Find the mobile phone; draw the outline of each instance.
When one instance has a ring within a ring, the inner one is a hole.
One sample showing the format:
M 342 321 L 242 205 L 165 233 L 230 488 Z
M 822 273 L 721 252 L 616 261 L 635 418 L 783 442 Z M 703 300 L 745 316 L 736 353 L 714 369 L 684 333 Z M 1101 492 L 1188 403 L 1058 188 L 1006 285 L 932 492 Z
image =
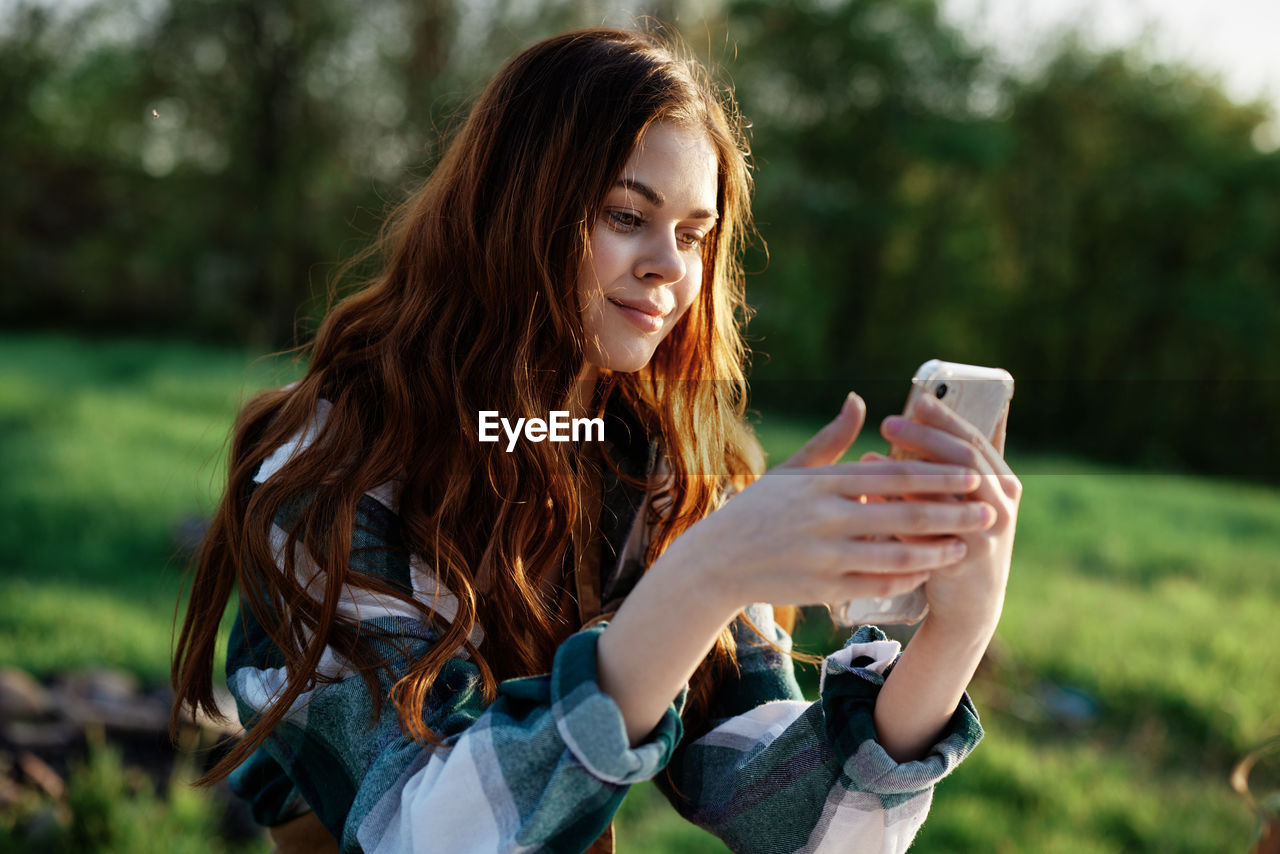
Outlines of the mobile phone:
M 921 397 L 928 395 L 940 401 L 976 427 L 989 439 L 995 442 L 997 431 L 1006 419 L 1014 389 L 1014 378 L 1003 369 L 949 362 L 933 359 L 922 364 L 915 373 L 903 413 L 908 418 L 913 417 L 916 404 Z M 831 608 L 834 622 L 847 626 L 871 623 L 917 623 L 927 614 L 927 603 L 922 586 L 908 593 L 890 597 L 871 597 L 847 601 Z M 920 459 L 919 455 L 894 445 L 889 452 L 890 459 Z

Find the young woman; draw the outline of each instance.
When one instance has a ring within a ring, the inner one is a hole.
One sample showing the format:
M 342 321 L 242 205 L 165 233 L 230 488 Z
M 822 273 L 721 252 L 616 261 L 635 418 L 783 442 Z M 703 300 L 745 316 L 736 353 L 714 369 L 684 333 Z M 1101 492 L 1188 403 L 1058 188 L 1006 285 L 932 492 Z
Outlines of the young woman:
M 762 452 L 745 422 L 741 245 L 749 227 L 749 173 L 736 115 L 694 65 L 644 34 L 593 29 L 550 38 L 514 58 L 489 85 L 434 173 L 383 231 L 383 272 L 331 312 L 316 338 L 304 379 L 251 400 L 236 424 L 227 491 L 202 550 L 173 668 L 180 714 L 199 706 L 215 712 L 211 680 L 217 626 L 233 590 L 241 601 L 226 667 L 246 736 L 203 780 L 225 777 L 284 845 L 335 844 L 344 851 L 578 851 L 611 848 L 611 820 L 630 784 L 655 777 L 680 812 L 740 851 L 905 851 L 926 814 L 934 784 L 973 748 L 982 732 L 964 689 L 997 625 L 1009 566 L 1020 487 L 994 447 L 938 406 L 913 420 L 887 419 L 884 434 L 929 461 L 837 463 L 863 425 L 864 404 L 851 393 L 836 418 L 785 465 L 760 478 Z M 868 627 L 824 662 L 820 701 L 805 703 L 794 681 L 788 637 L 770 607 L 901 593 L 924 584 L 931 612 L 905 651 Z M 554 412 L 603 419 L 604 434 L 554 442 Z

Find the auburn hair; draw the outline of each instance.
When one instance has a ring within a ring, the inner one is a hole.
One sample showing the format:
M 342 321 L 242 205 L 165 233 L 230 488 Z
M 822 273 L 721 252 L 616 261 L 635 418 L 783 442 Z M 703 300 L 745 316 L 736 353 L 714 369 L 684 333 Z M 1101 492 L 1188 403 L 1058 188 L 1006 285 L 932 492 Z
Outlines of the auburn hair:
M 661 120 L 705 129 L 718 160 L 718 219 L 704 246 L 703 282 L 694 302 L 640 372 L 602 372 L 592 399 L 596 413 L 616 394 L 660 444 L 669 470 L 646 561 L 656 560 L 673 540 L 761 472 L 764 454 L 745 420 L 747 352 L 741 330 L 747 319 L 740 250 L 749 234 L 751 181 L 741 120 L 728 90 L 712 82 L 703 67 L 654 34 L 591 28 L 546 39 L 516 56 L 491 80 L 427 181 L 392 213 L 375 243 L 346 267 L 375 259 L 379 273 L 331 309 L 310 345 L 306 373 L 295 385 L 258 394 L 243 408 L 233 429 L 226 491 L 197 556 L 188 608 L 176 644 L 172 673 L 176 696 L 171 728 L 200 708 L 217 715 L 212 683 L 216 636 L 226 605 L 236 590 L 284 656 L 288 678 L 279 696 L 247 725 L 247 733 L 199 782 L 220 780 L 262 742 L 302 692 L 325 680 L 315 672 L 327 645 L 363 675 L 377 704 L 379 671 L 391 666 L 338 606 L 344 588 L 361 588 L 413 604 L 443 635 L 395 684 L 390 696 L 406 733 L 425 743 L 439 743 L 420 712 L 442 667 L 461 648 L 479 668 L 484 699 L 493 701 L 499 680 L 549 671 L 555 648 L 578 626 L 541 586 L 564 562 L 580 501 L 571 443 L 525 442 L 511 450 L 478 442 L 476 416 L 481 409 L 528 416 L 565 408 L 586 352 L 575 282 L 605 197 L 646 128 Z M 348 568 L 357 502 L 367 491 L 393 483 L 406 547 L 457 600 L 457 614 L 446 623 L 404 589 Z M 687 715 L 705 719 L 715 679 L 734 662 L 733 640 L 726 629 L 694 678 Z M 254 489 L 254 473 L 272 452 L 313 425 L 321 400 L 332 406 L 309 445 Z M 271 542 L 272 522 L 286 505 L 300 509 L 282 550 Z M 307 587 L 295 564 L 299 546 L 313 559 L 321 583 Z M 469 639 L 477 623 L 485 630 L 478 647 Z

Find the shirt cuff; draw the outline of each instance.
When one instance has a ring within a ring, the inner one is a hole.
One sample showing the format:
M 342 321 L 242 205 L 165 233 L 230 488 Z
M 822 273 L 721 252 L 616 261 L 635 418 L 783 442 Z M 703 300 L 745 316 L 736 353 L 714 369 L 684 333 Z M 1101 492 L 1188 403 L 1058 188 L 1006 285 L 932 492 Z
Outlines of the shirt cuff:
M 976 746 L 984 734 L 977 713 L 967 692 L 926 757 L 901 764 L 888 755 L 878 740 L 873 718 L 876 699 L 902 648 L 874 626 L 861 626 L 842 649 L 824 660 L 820 684 L 821 700 L 833 748 L 856 790 L 884 795 L 910 795 L 930 788 L 954 769 Z
M 248 803 L 255 823 L 261 826 L 272 827 L 286 823 L 310 811 L 310 807 L 277 762 L 268 755 L 268 746 L 264 743 L 257 748 L 238 766 L 231 772 L 227 779 L 228 786 L 235 795 Z
M 569 637 L 556 651 L 551 676 L 552 713 L 558 731 L 570 752 L 593 775 L 609 783 L 625 785 L 650 779 L 666 766 L 683 733 L 680 711 L 687 692 L 687 686 L 668 708 L 655 728 L 640 745 L 634 748 L 630 746 L 622 713 L 615 701 L 599 689 L 597 663 L 598 640 L 608 623 L 601 622 Z

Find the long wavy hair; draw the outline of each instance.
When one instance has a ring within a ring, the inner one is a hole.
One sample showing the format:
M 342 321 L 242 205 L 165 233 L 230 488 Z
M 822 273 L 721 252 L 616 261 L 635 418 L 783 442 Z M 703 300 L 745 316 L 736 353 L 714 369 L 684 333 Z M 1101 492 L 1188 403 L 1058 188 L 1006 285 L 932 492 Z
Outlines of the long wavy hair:
M 378 671 L 390 667 L 338 606 L 345 588 L 360 588 L 412 604 L 443 634 L 398 680 L 390 694 L 405 732 L 425 743 L 439 743 L 420 713 L 442 666 L 461 649 L 478 665 L 485 700 L 493 701 L 499 680 L 548 671 L 556 648 L 578 625 L 543 582 L 561 571 L 580 501 L 572 443 L 519 443 L 512 452 L 477 440 L 476 412 L 486 409 L 529 416 L 566 408 L 586 349 L 575 283 L 604 199 L 642 134 L 657 121 L 677 122 L 705 130 L 718 160 L 718 221 L 705 244 L 702 285 L 694 303 L 640 372 L 602 373 L 592 397 L 594 412 L 618 394 L 650 435 L 659 439 L 668 468 L 645 565 L 722 500 L 728 488 L 742 488 L 762 471 L 763 453 L 744 419 L 746 351 L 741 330 L 750 314 L 744 299 L 741 251 L 750 229 L 751 180 L 741 119 L 727 90 L 713 83 L 703 68 L 656 35 L 594 28 L 549 38 L 513 58 L 487 86 L 431 176 L 387 220 L 376 243 L 351 263 L 377 259 L 380 273 L 331 309 L 313 341 L 305 377 L 292 386 L 259 394 L 244 407 L 234 427 L 226 491 L 196 560 L 189 606 L 176 643 L 172 677 L 177 697 L 171 727 L 199 708 L 218 715 L 211 678 L 217 630 L 226 606 L 236 588 L 286 660 L 287 684 L 201 782 L 220 780 L 260 744 L 301 693 L 325 679 L 316 672 L 326 645 L 361 672 L 379 703 Z M 457 599 L 457 613 L 447 624 L 407 590 L 348 568 L 357 502 L 367 491 L 394 483 L 406 549 Z M 733 640 L 725 631 L 694 679 L 688 713 L 705 717 L 715 678 L 733 663 Z M 312 425 L 321 400 L 332 405 L 311 444 L 253 490 L 254 473 L 272 452 Z M 285 505 L 302 507 L 282 550 L 271 543 L 271 524 Z M 323 589 L 307 588 L 294 563 L 300 545 L 318 567 Z M 477 623 L 485 630 L 477 647 L 470 638 Z

